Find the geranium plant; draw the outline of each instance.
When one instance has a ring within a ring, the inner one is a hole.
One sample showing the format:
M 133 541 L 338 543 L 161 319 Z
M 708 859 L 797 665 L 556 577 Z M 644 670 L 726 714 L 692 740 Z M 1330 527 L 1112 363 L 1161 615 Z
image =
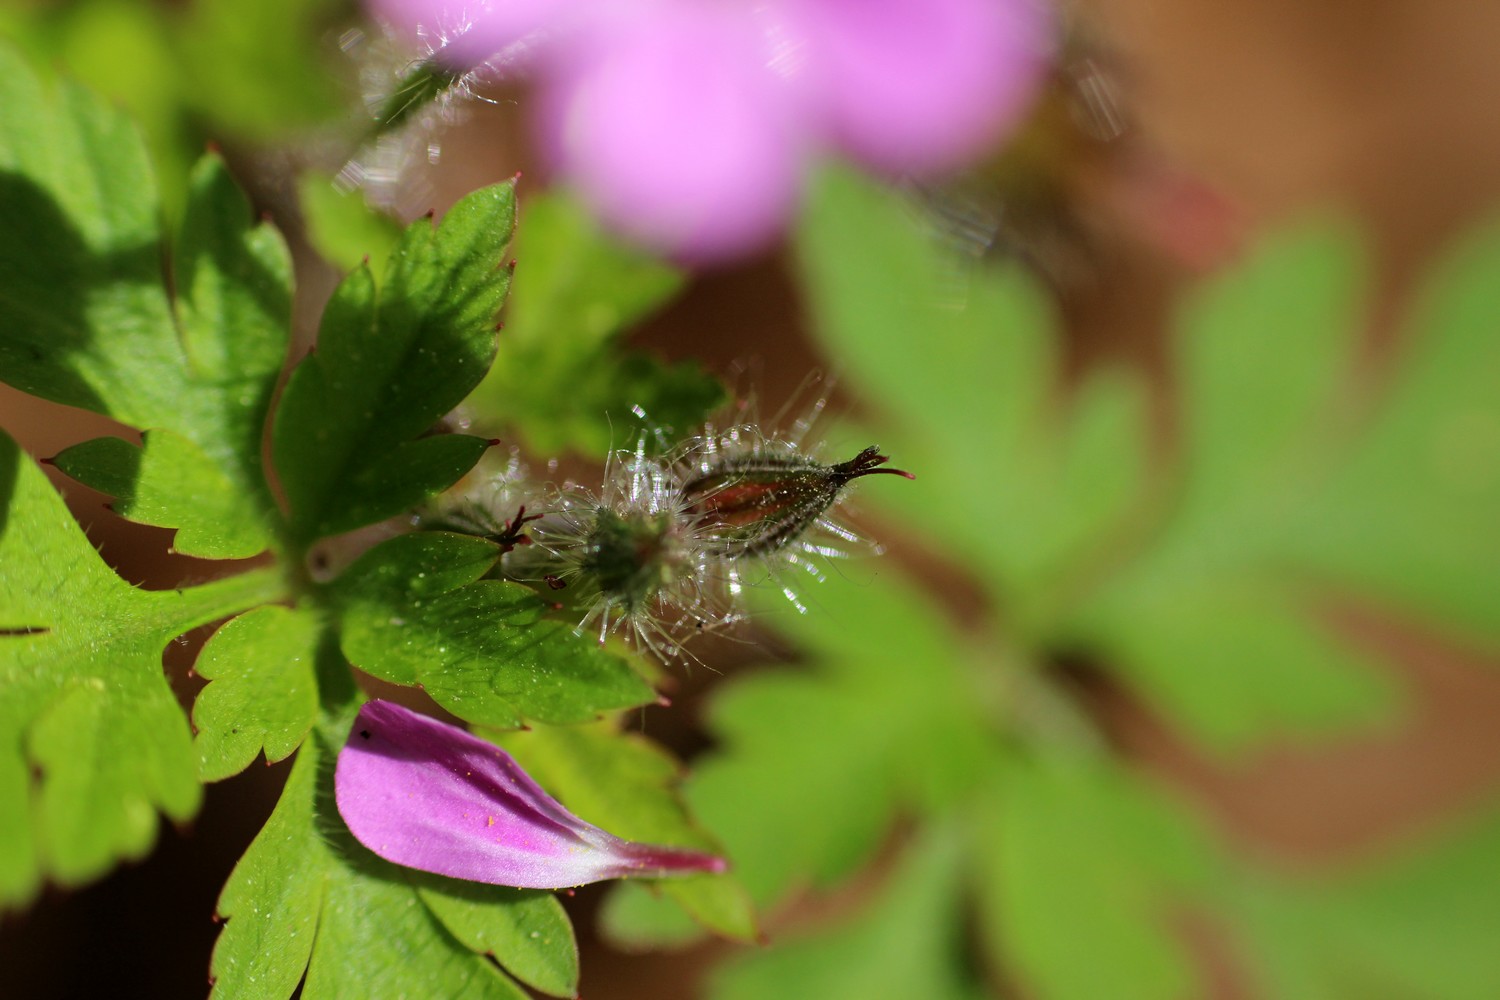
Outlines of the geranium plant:
M 1066 376 L 1055 299 L 1020 262 L 958 261 L 893 174 L 955 166 L 1014 125 L 1053 45 L 1053 15 L 1026 0 L 654 4 L 566 3 L 381 3 L 380 12 L 433 43 L 388 83 L 409 100 L 435 101 L 471 73 L 531 73 L 540 132 L 572 188 L 534 194 L 513 179 L 464 193 L 445 211 L 402 224 L 303 184 L 307 241 L 345 267 L 317 314 L 315 345 L 295 348 L 293 254 L 236 181 L 271 173 L 268 203 L 297 186 L 250 139 L 304 150 L 289 129 L 340 105 L 312 56 L 326 5 L 201 0 L 181 8 L 90 12 L 141 29 L 116 43 L 191 55 L 149 87 L 83 63 L 150 126 L 33 56 L 86 50 L 88 21 L 13 20 L 32 57 L 0 47 L 0 379 L 21 393 L 114 420 L 111 431 L 36 457 L 0 433 L 0 906 L 20 915 L 51 886 L 76 891 L 152 851 L 163 823 L 188 824 L 212 783 L 233 781 L 262 757 L 285 783 L 217 899 L 221 930 L 201 973 L 215 997 L 496 997 L 608 995 L 580 961 L 568 889 L 618 878 L 591 913 L 603 938 L 636 950 L 724 940 L 698 990 L 711 997 L 1156 998 L 1208 995 L 1197 927 L 1210 927 L 1267 995 L 1305 1000 L 1371 995 L 1484 1000 L 1500 993 L 1488 937 L 1500 914 L 1496 816 L 1487 810 L 1353 871 L 1299 878 L 1243 855 L 1190 801 L 1123 756 L 1064 666 L 1146 705 L 1203 754 L 1230 760 L 1272 738 L 1318 740 L 1388 724 L 1410 705 L 1374 652 L 1329 615 L 1331 603 L 1376 609 L 1486 651 L 1500 638 L 1500 237 L 1483 229 L 1434 267 L 1393 356 L 1377 366 L 1354 348 L 1367 288 L 1359 239 L 1325 222 L 1270 235 L 1186 299 L 1169 342 L 1175 434 L 1154 437 L 1141 373 L 1100 366 Z M 862 406 L 858 420 L 809 409 L 779 422 L 691 362 L 668 364 L 626 348 L 621 334 L 693 278 L 650 254 L 718 265 L 768 245 L 787 227 L 786 263 L 820 344 Z M 78 485 L 108 496 L 113 514 L 200 561 L 175 587 L 137 587 L 114 570 L 67 506 Z M 710 678 L 705 718 L 669 751 L 653 728 L 679 677 Z M 719 681 L 700 635 L 734 631 L 744 660 L 771 660 L 769 633 L 785 637 L 779 662 Z M 173 691 L 162 650 L 203 635 L 193 691 Z M 342 154 L 402 118 L 377 102 L 378 119 L 327 126 Z M 808 61 L 788 69 L 765 55 L 767 36 L 807 45 Z M 672 53 L 689 56 L 697 91 L 658 71 Z M 206 120 L 226 150 L 183 154 Z M 839 508 L 857 490 L 867 518 L 850 522 Z M 882 66 L 921 78 L 891 89 Z

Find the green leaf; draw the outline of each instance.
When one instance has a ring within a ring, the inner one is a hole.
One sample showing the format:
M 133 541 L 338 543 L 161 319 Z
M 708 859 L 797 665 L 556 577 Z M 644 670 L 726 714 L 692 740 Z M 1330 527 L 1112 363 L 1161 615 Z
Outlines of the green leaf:
M 598 456 L 633 439 L 642 424 L 631 408 L 643 410 L 647 427 L 687 431 L 723 400 L 723 388 L 693 364 L 666 365 L 641 353 L 622 353 L 619 342 L 624 331 L 674 296 L 683 285 L 680 273 L 607 237 L 581 203 L 562 195 L 550 194 L 527 200 L 519 245 L 515 295 L 507 314 L 500 356 L 472 402 L 493 418 L 517 426 L 532 451 L 550 455 L 570 449 Z
M 976 1000 L 985 994 L 964 969 L 961 953 L 960 908 L 955 905 L 960 885 L 960 841 L 952 829 L 939 828 L 929 832 L 906 852 L 900 867 L 876 896 L 849 923 L 759 952 L 746 954 L 719 969 L 711 981 L 710 996 L 717 1000 L 750 1000 L 789 995 L 817 997 L 821 1000 L 893 1000 L 918 997 L 928 1000 Z
M 176 413 L 184 363 L 162 282 L 155 186 L 138 133 L 123 116 L 66 80 L 50 91 L 9 48 L 0 47 L 0 102 L 7 110 L 0 128 L 0 215 L 6 219 L 7 238 L 0 248 L 0 373 L 9 384 L 44 398 L 105 413 L 138 427 L 162 426 Z
M 975 882 L 990 954 L 1010 960 L 1039 1000 L 1093 1000 L 1103 995 L 1124 1000 L 1200 995 L 1188 955 L 1167 918 L 1167 905 L 1213 882 L 1216 861 L 1201 836 L 1168 801 L 1104 761 L 1086 761 L 1054 753 L 1032 761 L 1017 761 L 1001 770 L 983 804 L 975 844 L 979 856 Z
M 284 356 L 290 312 L 290 261 L 279 235 L 250 217 L 248 206 L 216 156 L 204 157 L 193 174 L 183 229 L 174 257 L 175 305 L 167 297 L 154 183 L 139 136 L 122 116 L 66 81 L 50 94 L 11 52 L 0 50 L 0 100 L 8 109 L 0 132 L 0 211 L 7 220 L 9 238 L 0 252 L 0 372 L 9 383 L 44 398 L 101 412 L 142 429 L 172 430 L 195 447 L 193 485 L 202 490 L 211 478 L 225 481 L 210 492 L 216 507 L 256 509 L 260 517 L 240 517 L 231 549 L 237 555 L 275 508 L 261 471 L 260 452 L 267 407 Z M 200 554 L 220 555 L 216 541 Z M 131 497 L 150 497 L 149 490 L 132 489 Z
M 1355 590 L 1491 644 L 1500 636 L 1500 532 L 1494 531 L 1494 513 L 1500 506 L 1500 332 L 1500 227 L 1493 223 L 1470 236 L 1435 266 L 1406 325 L 1404 348 L 1389 384 L 1371 393 L 1374 410 L 1368 425 L 1325 488 L 1302 513 L 1288 545 L 1305 564 Z
M 494 887 L 433 876 L 424 881 L 413 874 L 420 898 L 457 940 L 472 951 L 496 956 L 513 976 L 538 990 L 554 996 L 576 996 L 579 976 L 578 953 L 571 922 L 558 899 L 549 892 L 518 890 L 498 895 Z
M 702 941 L 706 935 L 704 925 L 690 916 L 687 910 L 662 892 L 662 887 L 640 881 L 622 881 L 610 888 L 601 905 L 597 919 L 602 932 L 613 946 L 621 950 L 637 952 L 684 948 Z
M 297 366 L 284 391 L 273 426 L 273 456 L 290 504 L 294 532 L 304 541 L 349 530 L 395 515 L 457 481 L 478 459 L 489 442 L 464 435 L 424 436 L 479 383 L 495 354 L 494 320 L 510 282 L 502 257 L 514 225 L 514 184 L 509 182 L 474 192 L 452 207 L 439 228 L 422 219 L 408 228 L 390 261 L 378 296 L 368 267 L 357 269 L 341 283 L 325 310 L 317 349 Z
M 682 777 L 681 766 L 661 749 L 640 736 L 621 732 L 617 722 L 604 721 L 591 726 L 539 727 L 492 737 L 579 817 L 629 840 L 715 852 L 719 846 L 690 820 L 675 789 Z M 731 876 L 719 875 L 663 880 L 651 887 L 676 903 L 705 929 L 729 937 L 747 941 L 756 935 L 756 918 L 743 889 Z M 645 929 L 636 926 L 628 931 L 639 941 Z
M 575 944 L 553 908 L 539 902 L 537 893 L 500 887 L 460 884 L 404 870 L 382 861 L 352 839 L 335 810 L 332 783 L 336 751 L 346 733 L 347 717 L 324 721 L 302 745 L 275 812 L 234 870 L 217 906 L 226 921 L 211 962 L 215 999 L 286 1000 L 306 974 L 301 996 L 314 1000 L 327 997 L 428 996 L 524 1000 L 526 993 L 477 950 L 517 947 L 514 972 L 547 991 L 576 977 Z M 509 952 L 496 950 L 497 961 L 510 967 Z
M 399 684 L 421 683 L 437 702 L 466 721 L 498 728 L 517 726 L 524 717 L 550 723 L 589 720 L 605 710 L 635 706 L 652 700 L 655 694 L 625 660 L 605 651 L 561 622 L 543 620 L 551 606 L 528 587 L 504 581 L 480 579 L 500 557 L 499 547 L 482 539 L 442 532 L 423 532 L 393 538 L 360 557 L 336 583 L 333 595 L 340 609 L 343 650 L 351 662 L 374 675 Z
M 187 555 L 218 559 L 246 558 L 265 550 L 273 540 L 262 511 L 194 444 L 169 430 L 146 431 L 141 448 L 115 437 L 98 438 L 63 450 L 52 463 L 75 480 L 116 498 L 110 509 L 124 518 L 139 523 L 177 529 L 173 550 Z
M 118 859 L 142 857 L 154 839 L 158 809 L 179 822 L 194 814 L 201 797 L 188 727 L 162 672 L 161 651 L 176 635 L 282 594 L 283 586 L 276 573 L 261 571 L 181 590 L 143 591 L 124 582 L 104 565 L 39 469 L 0 434 L 0 498 L 6 500 L 0 534 L 0 797 L 0 903 L 26 899 L 44 876 L 75 885 L 100 874 Z
M 130 115 L 144 130 L 152 160 L 162 184 L 167 219 L 180 219 L 187 175 L 193 162 L 202 154 L 203 144 L 184 121 L 179 96 L 182 89 L 165 13 L 158 7 L 133 3 L 128 0 L 84 0 L 61 7 L 50 5 L 9 5 L 22 10 L 6 12 L 13 20 L 0 27 L 0 34 L 28 49 L 37 67 L 65 66 L 68 74 Z
M 367 259 L 373 271 L 381 271 L 400 239 L 401 228 L 395 219 L 370 207 L 359 190 L 343 191 L 330 176 L 316 173 L 305 173 L 298 180 L 299 200 L 308 229 L 308 239 L 318 253 L 331 263 L 343 269 L 354 269 Z
M 270 392 L 266 382 L 278 376 L 285 361 L 291 312 L 291 262 L 280 233 L 265 223 L 255 223 L 247 200 L 217 156 L 209 156 L 200 161 L 191 177 L 188 208 L 173 255 L 173 275 L 177 291 L 176 308 L 183 346 L 195 379 L 227 392 L 254 389 L 256 399 L 224 400 L 225 408 L 239 419 L 226 424 L 226 430 L 237 431 L 241 438 L 236 447 L 256 446 L 256 464 Z
M 872 503 L 892 509 L 911 528 L 986 573 L 985 583 L 1012 608 L 1018 627 L 1041 632 L 1058 611 L 1053 590 L 1072 587 L 1077 567 L 1126 517 L 1145 484 L 1145 397 L 1137 380 L 1117 371 L 1084 381 L 1069 409 L 1060 406 L 1057 323 L 1040 287 L 1019 268 L 968 272 L 930 239 L 908 205 L 887 190 L 845 171 L 827 170 L 814 186 L 798 237 L 798 264 L 818 335 L 882 419 L 875 424 L 882 450 L 917 476 L 899 489 L 867 491 Z
M 1357 248 L 1346 233 L 1314 226 L 1268 243 L 1244 266 L 1205 289 L 1187 308 L 1177 344 L 1183 368 L 1185 434 L 1180 488 L 1167 509 L 1164 526 L 1079 612 L 1070 632 L 1075 640 L 1106 655 L 1177 721 L 1210 747 L 1228 751 L 1277 732 L 1309 734 L 1385 719 L 1391 710 L 1392 686 L 1370 660 L 1320 622 L 1319 600 L 1332 597 L 1296 567 L 1306 564 L 1306 542 L 1296 539 L 1296 527 L 1340 460 L 1337 444 L 1350 421 L 1341 384 L 1348 365 L 1360 284 Z
M 174 253 L 175 308 L 183 355 L 181 372 L 133 369 L 133 377 L 177 384 L 177 398 L 144 435 L 144 450 L 129 481 L 100 485 L 94 464 L 75 454 L 71 463 L 87 483 L 126 501 L 115 508 L 124 516 L 165 527 L 178 527 L 177 548 L 186 554 L 215 558 L 245 557 L 263 550 L 273 541 L 269 525 L 279 514 L 262 470 L 261 449 L 271 396 L 284 359 L 290 322 L 291 264 L 281 236 L 267 224 L 254 225 L 248 203 L 216 156 L 205 157 L 193 171 L 182 232 Z M 104 444 L 105 475 L 116 480 L 128 466 L 118 445 Z M 85 444 L 82 456 L 101 458 Z
M 721 687 L 709 715 L 721 749 L 700 761 L 685 790 L 693 813 L 723 838 L 732 864 L 759 906 L 769 906 L 806 881 L 823 888 L 844 878 L 871 856 L 902 806 L 938 810 L 959 801 L 976 781 L 972 761 L 986 752 L 985 708 L 970 652 L 954 641 L 939 614 L 921 596 L 883 577 L 870 581 L 839 576 L 818 587 L 814 614 L 766 613 L 767 623 L 786 632 L 809 657 L 808 670 L 752 675 Z
M 1431 833 L 1339 872 L 1296 883 L 1272 879 L 1237 892 L 1233 901 L 1246 939 L 1261 962 L 1261 978 L 1269 993 L 1285 1000 L 1336 1000 L 1359 996 L 1399 997 L 1403 1000 L 1485 1000 L 1500 993 L 1500 963 L 1494 962 L 1491 930 L 1500 919 L 1500 868 L 1493 863 L 1500 846 L 1500 814 L 1490 805 L 1479 816 L 1466 818 L 1458 829 Z
M 222 626 L 211 638 L 197 658 L 194 671 L 211 682 L 199 695 L 193 709 L 199 774 L 204 781 L 217 781 L 237 773 L 250 764 L 263 747 L 268 764 L 286 758 L 302 741 L 318 716 L 318 693 L 313 662 L 321 639 L 321 621 L 311 612 L 273 606 L 254 609 Z
M 267 0 L 249 5 L 230 0 L 197 0 L 178 12 L 175 40 L 182 72 L 182 100 L 202 115 L 238 135 L 264 140 L 287 140 L 289 129 L 315 126 L 347 114 L 347 94 L 332 84 L 339 79 L 338 51 L 329 38 L 340 29 L 344 10 L 333 0 Z
M 657 308 L 682 289 L 683 277 L 679 271 L 606 235 L 588 209 L 574 197 L 552 192 L 528 200 L 526 207 L 526 235 L 519 248 L 526 253 L 522 266 L 528 276 L 519 280 L 528 294 L 524 299 L 518 294 L 511 317 L 520 327 L 507 326 L 509 338 L 529 350 L 551 350 L 562 354 L 581 346 L 598 347 Z M 576 346 L 546 345 L 548 329 L 558 331 Z

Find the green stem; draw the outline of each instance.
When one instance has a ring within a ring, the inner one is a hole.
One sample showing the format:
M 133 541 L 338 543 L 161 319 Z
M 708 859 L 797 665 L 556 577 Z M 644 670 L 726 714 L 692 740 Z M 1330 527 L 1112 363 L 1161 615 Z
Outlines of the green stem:
M 197 586 L 166 592 L 179 611 L 183 631 L 226 618 L 260 605 L 284 601 L 290 598 L 291 590 L 281 567 L 273 566 L 252 570 Z
M 390 133 L 404 124 L 412 117 L 433 104 L 462 78 L 463 73 L 448 69 L 434 57 L 421 63 L 399 82 L 397 88 L 377 113 L 370 138 Z

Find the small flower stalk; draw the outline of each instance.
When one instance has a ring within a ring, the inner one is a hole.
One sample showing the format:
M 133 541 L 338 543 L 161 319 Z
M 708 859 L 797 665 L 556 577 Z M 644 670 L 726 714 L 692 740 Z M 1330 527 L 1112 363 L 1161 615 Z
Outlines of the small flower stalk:
M 726 871 L 724 859 L 703 852 L 629 842 L 576 817 L 538 786 L 506 752 L 468 732 L 387 701 L 375 700 L 362 706 L 335 768 L 336 807 L 357 840 L 383 859 L 409 868 L 465 880 L 530 889 L 561 889 L 620 877 L 656 878 Z

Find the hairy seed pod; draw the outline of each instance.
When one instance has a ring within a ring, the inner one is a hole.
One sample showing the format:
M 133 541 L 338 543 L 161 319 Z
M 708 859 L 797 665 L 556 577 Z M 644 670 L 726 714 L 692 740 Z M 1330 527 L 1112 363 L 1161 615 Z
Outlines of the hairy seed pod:
M 913 479 L 907 471 L 880 467 L 890 460 L 873 445 L 847 461 L 827 466 L 794 450 L 724 457 L 688 480 L 681 489 L 685 513 L 698 524 L 705 556 L 717 559 L 764 556 L 777 552 L 809 529 L 836 503 L 846 486 L 855 479 L 874 474 L 891 474 Z
M 547 513 L 526 528 L 532 543 L 508 553 L 503 564 L 505 576 L 519 581 L 546 584 L 562 607 L 582 612 L 579 630 L 597 628 L 600 641 L 621 630 L 664 660 L 681 655 L 675 636 L 721 627 L 741 618 L 721 596 L 713 574 L 704 564 L 699 526 L 684 510 L 676 467 L 650 454 L 644 437 L 635 449 L 611 454 L 600 493 L 573 487 L 557 489 L 538 507 Z
M 880 548 L 839 521 L 835 512 L 852 482 L 877 473 L 913 478 L 909 472 L 885 467 L 889 459 L 871 445 L 844 462 L 821 461 L 818 448 L 804 443 L 827 402 L 824 395 L 783 434 L 763 432 L 753 419 L 754 401 L 743 401 L 732 413 L 732 423 L 706 426 L 702 433 L 666 450 L 658 434 L 642 434 L 634 448 L 611 453 L 598 492 L 570 484 L 528 484 L 526 469 L 515 455 L 492 478 L 471 484 L 464 494 L 437 503 L 416 520 L 424 527 L 459 531 L 491 539 L 504 549 L 498 572 L 506 578 L 546 588 L 560 612 L 578 614 L 578 631 L 594 630 L 600 641 L 621 633 L 665 661 L 689 655 L 679 647 L 682 636 L 721 628 L 743 620 L 743 590 L 769 579 L 798 610 L 807 611 L 793 575 L 821 581 L 828 561 Z

